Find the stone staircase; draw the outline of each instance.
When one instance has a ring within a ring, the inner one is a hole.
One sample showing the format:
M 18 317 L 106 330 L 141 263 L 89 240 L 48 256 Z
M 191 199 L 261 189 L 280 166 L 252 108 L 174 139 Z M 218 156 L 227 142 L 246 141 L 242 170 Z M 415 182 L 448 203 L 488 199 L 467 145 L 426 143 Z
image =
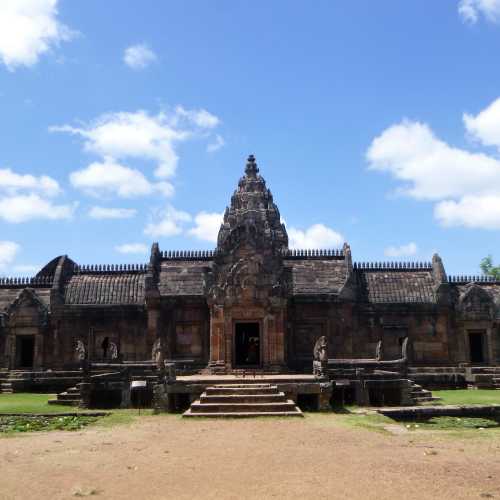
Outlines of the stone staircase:
M 75 386 L 70 388 L 65 391 L 58 394 L 57 395 L 56 399 L 52 399 L 48 401 L 48 404 L 55 405 L 75 406 L 79 406 L 81 399 L 81 395 L 79 387 Z
M 429 403 L 441 400 L 441 398 L 433 396 L 431 391 L 425 389 L 420 385 L 412 381 L 411 392 L 411 396 L 416 404 Z
M 217 385 L 207 387 L 199 399 L 193 402 L 188 410 L 184 413 L 182 417 L 246 417 L 269 416 L 286 416 L 303 417 L 302 413 L 292 400 L 286 399 L 285 394 L 279 391 L 276 385 L 252 383 Z
M 500 366 L 491 366 L 487 367 L 471 367 L 471 373 L 474 383 L 475 388 L 482 389 L 500 389 Z
M 14 392 L 12 384 L 9 379 L 9 372 L 10 371 L 2 369 L 4 370 L 0 370 L 0 393 L 6 393 L 11 394 Z

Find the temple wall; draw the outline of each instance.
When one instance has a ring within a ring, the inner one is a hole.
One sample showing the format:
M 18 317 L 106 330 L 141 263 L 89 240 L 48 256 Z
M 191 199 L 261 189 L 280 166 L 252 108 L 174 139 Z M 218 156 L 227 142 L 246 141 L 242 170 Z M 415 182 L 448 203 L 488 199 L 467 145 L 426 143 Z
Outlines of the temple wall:
M 103 351 L 101 345 L 106 336 L 110 342 L 117 343 L 119 355 L 125 360 L 143 360 L 151 358 L 151 353 L 146 344 L 147 319 L 146 312 L 143 308 L 127 308 L 112 307 L 108 308 L 65 308 L 53 317 L 45 337 L 44 356 L 43 364 L 47 367 L 55 366 L 60 367 L 75 365 L 75 346 L 77 340 L 83 340 L 89 358 L 93 360 L 103 360 Z

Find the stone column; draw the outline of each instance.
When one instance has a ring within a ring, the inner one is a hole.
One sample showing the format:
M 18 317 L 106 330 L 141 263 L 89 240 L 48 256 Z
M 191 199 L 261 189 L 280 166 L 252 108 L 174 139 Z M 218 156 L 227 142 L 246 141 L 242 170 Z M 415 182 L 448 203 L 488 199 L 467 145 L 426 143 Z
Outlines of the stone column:
M 225 339 L 224 310 L 223 306 L 215 305 L 215 304 L 210 307 L 210 328 L 209 367 L 218 368 L 224 367 L 225 363 Z

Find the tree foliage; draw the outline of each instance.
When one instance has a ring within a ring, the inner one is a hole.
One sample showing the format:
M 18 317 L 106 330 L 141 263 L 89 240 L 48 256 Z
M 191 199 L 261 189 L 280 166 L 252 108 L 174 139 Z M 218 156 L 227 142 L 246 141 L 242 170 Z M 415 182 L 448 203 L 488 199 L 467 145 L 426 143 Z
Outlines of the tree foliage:
M 480 267 L 484 275 L 493 277 L 494 278 L 498 280 L 500 280 L 500 266 L 494 266 L 493 264 L 493 260 L 491 255 L 488 255 L 488 256 L 482 259 L 480 265 Z

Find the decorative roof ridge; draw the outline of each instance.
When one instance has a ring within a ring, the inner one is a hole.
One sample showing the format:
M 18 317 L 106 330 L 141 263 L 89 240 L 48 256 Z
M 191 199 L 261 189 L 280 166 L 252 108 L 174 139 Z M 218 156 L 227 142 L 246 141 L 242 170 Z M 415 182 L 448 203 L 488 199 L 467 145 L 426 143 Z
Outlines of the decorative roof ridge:
M 448 276 L 448 283 L 459 284 L 477 283 L 500 284 L 500 280 L 497 279 L 491 276 L 480 275 L 476 276 L 464 275 L 454 275 L 452 276 Z
M 75 266 L 74 271 L 75 274 L 143 274 L 147 272 L 148 268 L 148 264 L 107 264 L 105 265 L 79 265 Z
M 53 276 L 37 276 L 33 277 L 0 277 L 0 288 L 30 287 L 39 288 L 50 288 L 53 283 Z
M 345 255 L 343 249 L 284 249 L 282 253 L 284 258 L 293 259 L 330 259 L 341 260 L 345 258 Z
M 353 262 L 353 270 L 374 271 L 393 271 L 397 272 L 406 271 L 425 271 L 432 272 L 432 264 L 429 262 Z
M 219 252 L 216 248 L 216 250 L 172 250 L 159 252 L 162 260 L 194 260 L 192 261 L 201 260 L 212 260 Z

